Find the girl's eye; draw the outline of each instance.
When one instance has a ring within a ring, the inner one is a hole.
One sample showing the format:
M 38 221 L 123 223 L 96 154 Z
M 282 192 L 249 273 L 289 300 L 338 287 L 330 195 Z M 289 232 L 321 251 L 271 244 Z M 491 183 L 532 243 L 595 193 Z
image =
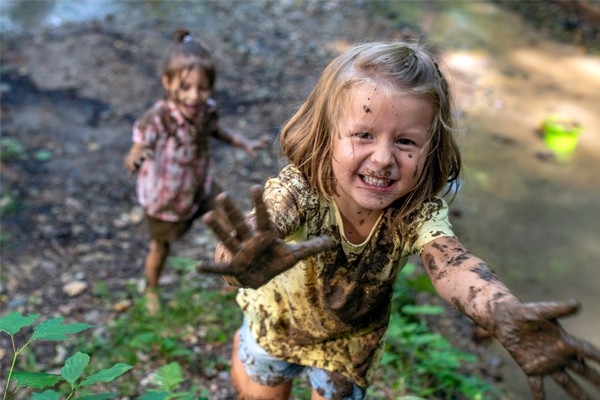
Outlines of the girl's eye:
M 355 133 L 355 137 L 359 138 L 360 139 L 368 139 L 372 137 L 372 135 L 368 132 L 357 132 L 359 133 Z
M 403 146 L 406 146 L 414 144 L 414 141 L 413 141 L 409 139 L 404 138 L 400 138 L 396 140 L 396 143 Z

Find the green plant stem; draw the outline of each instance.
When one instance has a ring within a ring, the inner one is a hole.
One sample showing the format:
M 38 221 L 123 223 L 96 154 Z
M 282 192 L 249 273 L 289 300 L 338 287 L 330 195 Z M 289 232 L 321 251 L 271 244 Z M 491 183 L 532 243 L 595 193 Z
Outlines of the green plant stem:
M 11 341 L 13 349 L 13 353 L 14 353 L 10 368 L 7 376 L 7 380 L 3 396 L 3 400 L 6 400 L 8 394 L 13 371 L 16 364 L 16 361 L 19 355 L 32 341 L 27 341 L 21 348 L 17 348 L 14 340 L 14 336 L 10 334 L 11 338 Z

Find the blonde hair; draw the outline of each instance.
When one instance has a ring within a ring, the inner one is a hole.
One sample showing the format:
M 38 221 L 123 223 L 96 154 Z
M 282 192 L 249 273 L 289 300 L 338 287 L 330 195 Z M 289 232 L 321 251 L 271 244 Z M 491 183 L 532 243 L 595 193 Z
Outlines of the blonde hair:
M 166 76 L 170 83 L 175 76 L 180 76 L 183 72 L 191 70 L 195 68 L 200 68 L 206 75 L 211 89 L 213 88 L 216 78 L 216 67 L 210 54 L 206 48 L 196 40 L 195 41 L 187 30 L 178 30 L 175 35 L 175 39 L 176 43 L 170 51 L 165 61 L 163 69 L 163 76 Z
M 461 167 L 461 155 L 452 134 L 454 124 L 451 109 L 451 96 L 447 81 L 439 69 L 432 54 L 419 42 L 396 42 L 386 43 L 376 42 L 358 45 L 335 58 L 323 71 L 311 93 L 295 114 L 283 127 L 280 137 L 281 148 L 285 156 L 302 171 L 311 186 L 330 199 L 335 193 L 332 168 L 332 152 L 333 136 L 336 131 L 335 125 L 351 89 L 360 83 L 369 82 L 381 83 L 393 89 L 426 97 L 432 101 L 434 112 L 424 169 L 419 182 L 413 191 L 395 202 L 393 206 L 401 209 L 402 217 L 408 217 L 425 201 L 430 200 L 459 178 Z

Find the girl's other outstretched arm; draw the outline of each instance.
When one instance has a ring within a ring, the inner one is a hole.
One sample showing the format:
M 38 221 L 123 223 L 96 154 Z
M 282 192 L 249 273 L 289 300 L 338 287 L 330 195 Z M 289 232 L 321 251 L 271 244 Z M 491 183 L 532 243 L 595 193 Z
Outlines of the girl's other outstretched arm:
M 573 337 L 563 330 L 557 319 L 576 313 L 579 307 L 577 301 L 534 303 L 522 304 L 508 289 L 482 260 L 469 253 L 455 237 L 444 237 L 430 242 L 423 251 L 421 258 L 427 272 L 439 295 L 458 310 L 495 335 L 527 375 L 529 384 L 535 400 L 545 399 L 543 380 L 544 376 L 549 375 L 575 399 L 590 399 L 598 397 L 588 395 L 568 373 L 577 373 L 595 386 L 600 392 L 600 373 L 588 365 L 589 361 L 600 362 L 600 350 L 589 343 Z
M 242 135 L 229 129 L 219 126 L 218 138 L 237 147 L 239 147 L 243 149 L 252 156 L 256 156 L 256 150 L 267 147 L 268 141 L 268 136 L 266 135 L 261 136 L 260 138 L 255 140 L 249 139 Z

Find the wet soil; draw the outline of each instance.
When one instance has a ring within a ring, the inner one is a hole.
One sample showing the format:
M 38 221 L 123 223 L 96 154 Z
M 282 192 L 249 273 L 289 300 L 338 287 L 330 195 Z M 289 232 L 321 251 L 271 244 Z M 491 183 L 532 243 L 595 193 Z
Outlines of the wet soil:
M 219 181 L 243 207 L 249 208 L 248 187 L 262 183 L 285 163 L 279 156 L 276 138 L 279 128 L 307 95 L 319 72 L 333 57 L 348 46 L 367 40 L 388 40 L 411 36 L 427 37 L 425 28 L 398 22 L 394 11 L 360 1 L 302 3 L 301 8 L 291 2 L 238 2 L 234 8 L 229 2 L 187 3 L 144 3 L 112 11 L 97 20 L 38 27 L 32 26 L 27 31 L 5 32 L 1 38 L 1 139 L 13 138 L 23 145 L 25 153 L 1 162 L 2 201 L 14 199 L 2 213 L 0 304 L 3 313 L 13 311 L 63 317 L 68 321 L 84 321 L 101 325 L 117 316 L 116 303 L 140 277 L 148 240 L 135 196 L 134 179 L 127 175 L 120 162 L 130 146 L 130 132 L 133 121 L 162 94 L 158 77 L 162 60 L 174 30 L 186 25 L 212 49 L 219 68 L 215 96 L 222 105 L 223 123 L 254 138 L 266 133 L 272 137 L 272 146 L 254 159 L 237 149 L 215 143 L 214 157 Z M 471 324 L 451 311 L 434 325 L 463 348 L 482 355 L 481 369 L 496 380 L 498 358 L 471 339 Z M 462 115 L 469 115 L 476 104 L 496 104 L 489 99 L 490 87 L 456 68 L 452 84 L 466 89 L 459 102 Z M 205 227 L 197 223 L 191 232 L 174 246 L 174 255 L 196 258 L 211 258 L 215 240 Z M 466 229 L 468 221 L 484 211 L 494 215 L 498 211 L 480 209 L 486 205 L 478 202 L 456 204 L 457 229 L 466 231 L 466 240 L 483 233 Z M 570 35 L 565 39 L 593 51 L 598 36 L 583 19 L 569 24 Z M 202 381 L 216 399 L 233 398 L 233 391 L 225 376 L 213 376 Z M 514 151 L 511 136 L 490 134 L 481 140 L 492 149 Z M 481 185 L 464 190 L 483 201 L 490 194 L 485 176 L 480 173 L 474 175 Z M 92 295 L 93 287 L 101 281 L 116 298 L 111 304 Z M 74 297 L 64 292 L 65 285 L 75 281 L 87 282 L 88 289 Z M 165 288 L 176 285 L 177 276 L 167 274 Z M 9 359 L 0 352 L 0 364 L 4 370 Z M 200 275 L 216 288 L 222 283 Z M 533 10 L 518 10 L 529 14 L 534 21 L 537 17 Z M 544 186 L 544 180 L 525 183 Z M 501 246 L 510 248 L 512 242 L 508 239 Z M 561 179 L 568 180 L 570 176 L 560 171 Z M 0 349 L 6 349 L 7 342 L 0 340 Z M 229 348 L 218 349 L 227 357 Z M 476 162 L 478 155 L 466 155 Z M 550 162 L 546 170 L 556 171 Z M 504 194 L 502 186 L 494 193 Z

